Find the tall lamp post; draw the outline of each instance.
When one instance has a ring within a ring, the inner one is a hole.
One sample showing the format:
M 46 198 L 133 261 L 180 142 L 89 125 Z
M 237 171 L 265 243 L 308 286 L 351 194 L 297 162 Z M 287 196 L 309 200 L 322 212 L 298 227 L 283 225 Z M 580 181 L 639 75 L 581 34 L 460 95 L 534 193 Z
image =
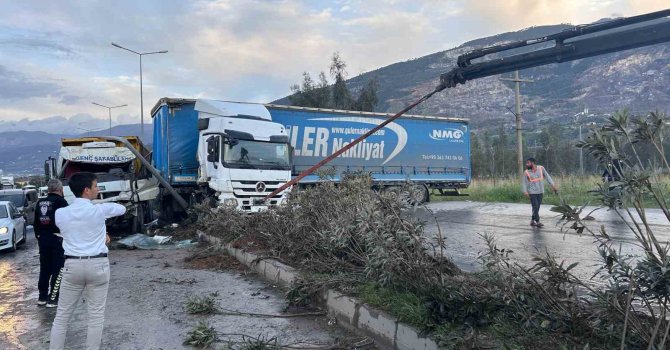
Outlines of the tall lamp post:
M 102 107 L 106 108 L 108 109 L 109 119 L 109 134 L 111 137 L 112 133 L 112 126 L 111 109 L 115 108 L 124 107 L 128 105 L 126 104 L 115 106 L 107 106 L 94 102 L 91 103 L 93 104 Z
M 140 70 L 140 86 L 141 108 L 141 137 L 145 136 L 144 135 L 144 129 L 143 106 L 143 93 L 142 72 L 142 56 L 146 55 L 157 54 L 167 53 L 169 51 L 165 50 L 150 52 L 138 52 L 127 48 L 115 43 L 111 43 L 112 46 L 122 49 L 135 54 L 139 56 Z

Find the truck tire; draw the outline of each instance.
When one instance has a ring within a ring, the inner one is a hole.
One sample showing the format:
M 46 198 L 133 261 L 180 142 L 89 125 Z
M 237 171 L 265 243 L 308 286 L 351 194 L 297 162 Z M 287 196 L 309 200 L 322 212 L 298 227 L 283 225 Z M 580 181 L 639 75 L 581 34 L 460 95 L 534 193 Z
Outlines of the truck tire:
M 424 185 L 419 184 L 415 184 L 410 187 L 410 199 L 412 204 L 416 203 L 417 204 L 422 204 L 426 202 L 428 202 L 430 193 L 429 192 L 428 188 Z
M 403 186 L 389 186 L 385 187 L 383 191 L 388 195 L 398 200 L 411 205 L 417 204 L 421 204 L 427 201 L 429 195 L 428 190 L 426 186 L 417 184 L 414 184 L 407 187 Z

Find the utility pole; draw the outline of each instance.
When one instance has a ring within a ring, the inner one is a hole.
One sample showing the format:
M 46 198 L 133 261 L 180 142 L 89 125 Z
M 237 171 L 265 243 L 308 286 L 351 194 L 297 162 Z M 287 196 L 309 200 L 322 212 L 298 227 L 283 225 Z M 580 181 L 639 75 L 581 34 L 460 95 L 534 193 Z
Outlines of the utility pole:
M 579 129 L 579 141 L 581 142 L 583 141 L 582 134 L 582 125 L 583 124 L 579 123 L 579 118 L 582 116 L 588 116 L 588 108 L 585 108 L 583 112 L 577 113 L 575 116 L 575 121 L 578 125 Z M 583 148 L 580 147 L 579 150 L 580 152 L 579 157 L 580 171 L 580 175 L 583 175 L 584 173 L 583 152 Z
M 517 165 L 519 180 L 523 177 L 524 168 L 523 159 L 522 132 L 522 117 L 521 110 L 520 87 L 521 82 L 531 83 L 535 81 L 529 80 L 520 79 L 518 69 L 514 73 L 514 78 L 500 78 L 500 80 L 505 81 L 511 81 L 515 82 L 515 112 L 516 128 L 517 150 Z

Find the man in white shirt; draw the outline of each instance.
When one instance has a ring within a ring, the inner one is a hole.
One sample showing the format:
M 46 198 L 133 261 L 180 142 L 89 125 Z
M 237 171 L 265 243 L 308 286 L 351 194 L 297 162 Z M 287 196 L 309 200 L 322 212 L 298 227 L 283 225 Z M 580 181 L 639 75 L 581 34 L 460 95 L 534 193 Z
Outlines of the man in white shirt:
M 50 349 L 64 349 L 67 326 L 82 294 L 85 293 L 88 310 L 88 325 L 86 349 L 99 349 L 101 341 L 104 321 L 104 314 L 110 275 L 106 232 L 105 219 L 122 215 L 127 211 L 123 205 L 112 203 L 94 204 L 90 201 L 98 198 L 97 178 L 94 173 L 80 172 L 71 176 L 68 185 L 77 198 L 67 207 L 56 210 L 55 221 L 62 235 L 65 258 L 57 312 L 52 326 L 50 338 Z

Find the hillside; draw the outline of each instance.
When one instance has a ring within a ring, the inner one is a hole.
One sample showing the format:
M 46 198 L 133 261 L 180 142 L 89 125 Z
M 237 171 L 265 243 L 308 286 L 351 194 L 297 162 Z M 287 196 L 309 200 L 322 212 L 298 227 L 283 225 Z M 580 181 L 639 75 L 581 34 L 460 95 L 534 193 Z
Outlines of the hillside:
M 670 44 L 663 44 L 560 64 L 554 64 L 521 71 L 522 78 L 536 81 L 522 85 L 522 95 L 524 119 L 531 123 L 530 128 L 548 119 L 565 122 L 576 113 L 588 108 L 591 113 L 598 114 L 610 113 L 617 109 L 628 108 L 635 112 L 646 112 L 657 109 L 664 110 L 670 105 Z M 530 39 L 557 32 L 569 27 L 567 24 L 535 27 L 471 41 L 458 47 L 412 60 L 394 64 L 354 77 L 347 82 L 354 91 L 359 88 L 369 79 L 375 77 L 379 82 L 379 112 L 395 112 L 435 87 L 441 74 L 456 66 L 456 57 L 471 50 L 510 41 Z M 470 118 L 474 128 L 488 127 L 502 123 L 511 125 L 513 117 L 508 109 L 514 106 L 512 83 L 500 81 L 500 75 L 472 81 L 435 96 L 417 108 L 414 113 L 443 116 L 452 116 Z M 289 100 L 284 98 L 276 102 L 285 104 Z

